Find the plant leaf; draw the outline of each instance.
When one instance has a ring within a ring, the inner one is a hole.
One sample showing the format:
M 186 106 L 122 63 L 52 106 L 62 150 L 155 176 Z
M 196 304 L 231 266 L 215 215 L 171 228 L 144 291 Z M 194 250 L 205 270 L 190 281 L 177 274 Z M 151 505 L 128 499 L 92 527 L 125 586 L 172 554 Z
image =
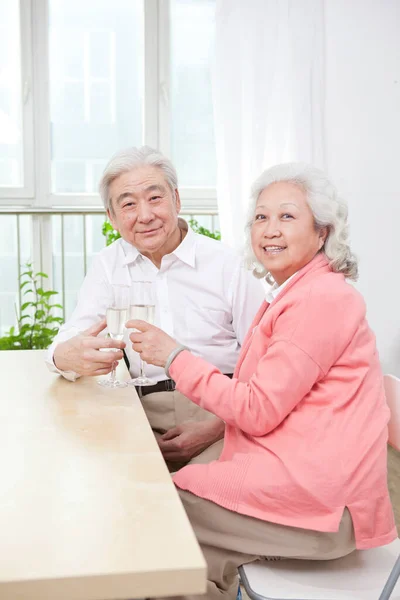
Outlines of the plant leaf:
M 18 325 L 18 329 L 13 326 L 6 335 L 0 338 L 0 350 L 5 349 L 19 350 L 18 349 L 46 348 L 50 345 L 63 321 L 62 317 L 56 317 L 51 314 L 51 308 L 63 309 L 61 304 L 51 305 L 48 299 L 59 292 L 51 290 L 46 291 L 37 283 L 42 278 L 49 279 L 46 274 L 42 272 L 34 273 L 32 269 L 32 263 L 27 263 L 24 267 L 26 270 L 20 275 L 19 282 L 19 287 L 24 296 L 28 294 L 32 294 L 31 299 L 23 303 L 20 309 L 20 317 L 16 309 L 16 317 Z M 23 310 L 29 314 L 22 314 Z M 22 281 L 24 277 L 28 280 Z
M 32 326 L 29 324 L 24 324 L 20 329 L 19 335 L 24 335 L 26 332 L 31 330 Z
M 47 298 L 54 295 L 58 295 L 58 292 L 50 290 L 51 291 L 47 291 L 43 293 L 43 296 Z

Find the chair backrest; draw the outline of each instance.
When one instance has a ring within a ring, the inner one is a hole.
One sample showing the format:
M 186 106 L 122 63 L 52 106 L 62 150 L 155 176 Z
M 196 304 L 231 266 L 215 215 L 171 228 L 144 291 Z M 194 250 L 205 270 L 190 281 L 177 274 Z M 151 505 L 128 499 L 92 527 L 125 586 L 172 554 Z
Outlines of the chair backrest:
M 391 414 L 389 425 L 389 444 L 400 451 L 400 379 L 392 375 L 384 375 L 384 383 L 386 398 Z

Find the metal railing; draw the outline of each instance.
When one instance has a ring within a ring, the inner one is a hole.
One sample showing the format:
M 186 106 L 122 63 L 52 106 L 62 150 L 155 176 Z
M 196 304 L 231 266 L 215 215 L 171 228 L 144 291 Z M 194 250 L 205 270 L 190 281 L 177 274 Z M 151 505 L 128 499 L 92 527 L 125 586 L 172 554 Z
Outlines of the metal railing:
M 106 218 L 104 210 L 100 208 L 66 208 L 0 207 L 0 227 L 2 234 L 0 241 L 0 271 L 2 275 L 2 283 L 0 287 L 0 335 L 11 326 L 15 324 L 15 314 L 14 305 L 20 307 L 23 301 L 19 284 L 23 264 L 28 261 L 32 262 L 35 270 L 44 272 L 48 275 L 47 286 L 59 292 L 62 306 L 64 319 L 68 317 L 76 301 L 76 293 L 86 272 L 92 257 L 105 245 L 106 241 L 101 231 L 102 225 Z M 181 216 L 188 220 L 192 218 L 211 231 L 218 230 L 218 214 L 216 210 L 209 209 L 203 210 L 181 210 Z

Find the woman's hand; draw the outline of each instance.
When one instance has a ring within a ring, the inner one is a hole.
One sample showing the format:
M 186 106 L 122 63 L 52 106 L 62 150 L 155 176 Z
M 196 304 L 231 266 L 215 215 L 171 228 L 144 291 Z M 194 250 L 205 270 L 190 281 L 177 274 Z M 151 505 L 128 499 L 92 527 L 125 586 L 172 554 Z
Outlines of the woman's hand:
M 131 320 L 126 323 L 127 329 L 135 329 L 139 331 L 131 333 L 129 337 L 132 342 L 133 349 L 140 354 L 142 360 L 149 364 L 164 367 L 169 356 L 172 351 L 180 345 L 177 342 L 162 330 L 144 321 L 138 320 Z

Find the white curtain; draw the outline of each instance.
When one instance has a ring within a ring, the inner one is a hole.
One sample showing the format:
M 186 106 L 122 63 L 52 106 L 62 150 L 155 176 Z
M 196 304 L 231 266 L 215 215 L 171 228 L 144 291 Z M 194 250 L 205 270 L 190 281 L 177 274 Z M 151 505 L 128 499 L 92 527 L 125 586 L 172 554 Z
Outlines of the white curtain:
M 310 162 L 324 169 L 323 134 L 324 87 L 324 21 L 323 0 L 217 0 L 216 19 L 216 49 L 213 88 L 217 161 L 217 191 L 222 239 L 229 244 L 241 248 L 243 241 L 243 232 L 251 183 L 268 166 L 291 160 Z

